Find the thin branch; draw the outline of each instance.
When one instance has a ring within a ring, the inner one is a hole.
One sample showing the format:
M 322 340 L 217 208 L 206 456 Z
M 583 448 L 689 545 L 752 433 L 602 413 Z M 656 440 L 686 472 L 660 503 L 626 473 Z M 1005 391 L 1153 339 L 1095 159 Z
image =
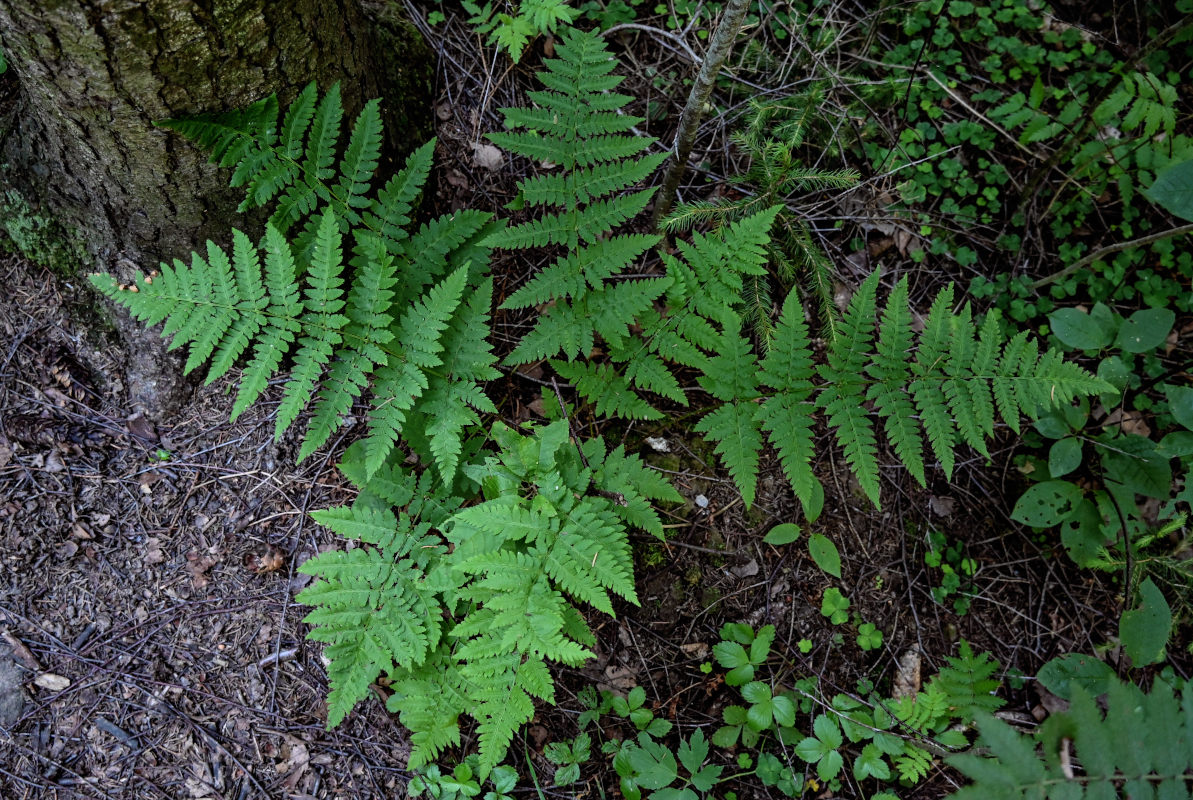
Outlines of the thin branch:
M 1170 237 L 1193 232 L 1193 223 L 1154 233 L 1131 240 L 1110 245 L 1097 250 L 1057 272 L 1042 278 L 1030 284 L 1029 288 L 1035 290 L 1056 282 L 1084 267 L 1108 255 L 1124 250 L 1153 243 Z
M 711 39 L 708 50 L 693 85 L 686 104 L 682 112 L 673 148 L 673 159 L 668 169 L 662 189 L 653 211 L 653 223 L 656 230 L 660 219 L 671 209 L 689 157 L 693 148 L 706 103 L 711 93 L 715 80 L 728 56 L 741 28 L 750 0 L 729 0 L 721 21 Z

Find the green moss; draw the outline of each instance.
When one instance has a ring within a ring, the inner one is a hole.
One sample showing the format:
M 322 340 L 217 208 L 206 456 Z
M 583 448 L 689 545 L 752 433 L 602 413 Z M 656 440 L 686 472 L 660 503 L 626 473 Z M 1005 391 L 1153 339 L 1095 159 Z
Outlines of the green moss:
M 661 542 L 652 540 L 642 542 L 636 546 L 637 552 L 636 563 L 642 567 L 647 569 L 657 567 L 663 564 L 666 560 L 666 553 Z
M 0 237 L 0 249 L 23 256 L 30 261 L 49 270 L 60 279 L 74 279 L 88 262 L 88 256 L 76 233 L 55 219 L 36 213 L 22 195 L 14 190 L 6 190 L 0 196 L 0 223 L 2 230 Z

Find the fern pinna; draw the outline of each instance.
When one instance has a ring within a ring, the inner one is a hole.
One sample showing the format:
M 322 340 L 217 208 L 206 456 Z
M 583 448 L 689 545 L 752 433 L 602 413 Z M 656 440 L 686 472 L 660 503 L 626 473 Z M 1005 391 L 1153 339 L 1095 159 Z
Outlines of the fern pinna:
M 611 74 L 615 63 L 598 34 L 569 29 L 556 45 L 557 58 L 545 60 L 546 70 L 537 76 L 548 90 L 529 93 L 537 107 L 503 109 L 508 128 L 526 128 L 487 135 L 496 145 L 537 161 L 553 163 L 558 171 L 521 180 L 516 206 L 548 209 L 539 218 L 503 229 L 484 241 L 488 246 L 505 249 L 562 246 L 562 252 L 554 262 L 506 300 L 502 308 L 520 309 L 549 305 L 507 359 L 513 365 L 561 354 L 569 361 L 592 350 L 598 335 L 613 346 L 624 340 L 635 317 L 650 307 L 666 288 L 666 279 L 625 279 L 634 261 L 659 241 L 657 236 L 637 234 L 608 235 L 615 227 L 638 214 L 648 202 L 654 190 L 618 194 L 651 174 L 666 154 L 642 155 L 654 141 L 630 133 L 641 120 L 618 112 L 632 98 L 611 92 L 623 79 Z
M 1081 798 L 1189 798 L 1193 779 L 1193 689 L 1182 681 L 1177 691 L 1163 676 L 1156 679 L 1149 694 L 1112 676 L 1099 681 L 1073 679 L 1070 684 L 1068 709 L 1052 714 L 1031 736 L 986 713 L 977 714 L 978 742 L 972 751 L 947 758 L 948 763 L 973 781 L 948 797 L 958 800 L 1020 800 L 1027 797 L 1042 800 L 1077 800 Z M 1096 696 L 1105 693 L 1104 703 Z
M 299 455 L 304 458 L 327 441 L 371 380 L 373 400 L 362 457 L 369 472 L 381 466 L 400 435 L 450 481 L 462 450 L 467 427 L 480 421 L 477 411 L 495 411 L 480 385 L 497 375 L 487 339 L 491 283 L 483 276 L 488 250 L 477 242 L 493 230 L 487 214 L 467 211 L 434 220 L 409 233 L 411 210 L 430 169 L 434 142 L 415 150 L 401 170 L 370 196 L 382 136 L 376 101 L 368 103 L 357 118 L 344 153 L 336 159 L 342 113 L 336 86 L 319 101 L 312 84 L 292 103 L 279 124 L 277 99 L 271 96 L 245 110 L 164 123 L 213 150 L 213 161 L 234 168 L 232 185 L 247 187 L 242 209 L 278 201 L 259 245 L 242 231 L 233 231 L 232 254 L 209 242 L 206 257 L 194 254 L 189 265 L 177 261 L 126 286 L 105 275 L 92 276 L 93 285 L 148 324 L 162 323 L 173 348 L 189 344 L 188 372 L 209 361 L 208 383 L 226 373 L 242 354 L 252 350 L 231 415 L 233 420 L 254 402 L 289 355 L 293 365 L 277 414 L 275 435 L 279 438 L 314 397 L 314 409 Z M 288 228 L 305 219 L 302 232 L 288 238 Z
M 803 309 L 793 292 L 785 302 L 769 352 L 759 362 L 740 333 L 727 330 L 721 355 L 711 360 L 701 383 L 722 403 L 696 426 L 715 444 L 748 503 L 753 499 L 762 431 L 776 448 L 784 470 L 805 508 L 812 504 L 818 486 L 809 466 L 813 451 L 811 414 L 821 409 L 864 493 L 880 506 L 879 469 L 876 428 L 868 407 L 872 405 L 897 456 L 922 486 L 925 482 L 924 437 L 947 477 L 953 472 L 956 446 L 966 444 L 986 455 L 986 440 L 993 435 L 996 415 L 1017 432 L 1021 415 L 1034 418 L 1046 410 L 1107 389 L 1105 383 L 1051 350 L 1042 353 L 1024 331 L 1005 341 L 994 314 L 978 328 L 967 305 L 954 313 L 952 286 L 939 293 L 918 336 L 914 335 L 905 277 L 895 285 L 878 324 L 876 295 L 880 276 L 876 271 L 857 289 L 841 321 L 837 339 L 829 344 L 826 363 L 814 366 Z
M 500 762 L 516 729 L 532 717 L 534 697 L 553 703 L 552 661 L 577 667 L 589 658 L 594 639 L 579 609 L 586 605 L 611 615 L 613 594 L 636 604 L 627 525 L 662 536 L 662 524 L 649 501 L 681 499 L 672 487 L 620 447 L 609 452 L 599 438 L 575 446 L 563 420 L 522 435 L 499 423 L 491 430 L 501 452 L 471 459 L 461 470 L 483 492 L 484 502 L 467 507 L 428 472 L 415 479 L 393 457 L 369 479 L 360 469 L 356 443 L 345 457 L 346 473 L 363 488 L 353 506 L 316 513 L 317 521 L 366 546 L 347 552 L 324 553 L 306 562 L 300 569 L 321 579 L 298 597 L 315 608 L 305 620 L 316 626 L 311 637 L 329 643 L 329 723 L 335 724 L 362 698 L 379 675 L 387 674 L 395 691 L 388 704 L 412 733 L 411 768 L 429 763 L 447 746 L 460 744 L 460 715 L 476 718 L 484 771 Z

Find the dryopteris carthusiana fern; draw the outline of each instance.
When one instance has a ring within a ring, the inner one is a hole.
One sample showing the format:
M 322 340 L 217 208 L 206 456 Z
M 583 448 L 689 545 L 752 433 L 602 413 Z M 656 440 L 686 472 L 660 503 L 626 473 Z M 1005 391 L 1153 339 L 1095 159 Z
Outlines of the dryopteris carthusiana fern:
M 877 275 L 859 289 L 825 364 L 815 367 L 801 308 L 788 297 L 770 349 L 760 361 L 743 335 L 740 299 L 744 276 L 761 275 L 774 208 L 679 245 L 679 256 L 664 256 L 665 277 L 620 279 L 657 238 L 608 233 L 643 208 L 650 193 L 616 195 L 648 175 L 660 157 L 635 158 L 649 145 L 632 136 L 608 53 L 596 35 L 568 32 L 542 77 L 550 91 L 531 95 L 541 108 L 507 111 L 510 123 L 529 130 L 493 135 L 494 141 L 521 155 L 553 160 L 564 171 L 521 182 L 521 202 L 563 209 L 501 231 L 483 213 L 464 211 L 408 231 L 412 205 L 429 170 L 432 144 L 415 152 L 399 174 L 372 192 L 381 132 L 375 104 L 363 110 L 342 153 L 337 149 L 342 115 L 335 89 L 321 100 L 309 86 L 282 116 L 275 98 L 234 113 L 168 123 L 212 151 L 247 193 L 244 208 L 277 202 L 260 242 L 234 231 L 231 255 L 217 245 L 127 286 L 97 275 L 95 286 L 190 349 L 188 371 L 208 362 L 211 381 L 252 350 L 232 415 L 251 404 L 288 357 L 294 365 L 278 410 L 278 436 L 317 398 L 300 457 L 325 444 L 369 382 L 373 396 L 366 438 L 349 448 L 341 468 L 362 490 L 352 507 L 319 512 L 317 520 L 365 547 L 318 556 L 302 568 L 322 579 L 300 597 L 311 606 L 312 637 L 328 643 L 331 725 L 343 718 L 380 674 L 389 673 L 395 691 L 389 704 L 413 733 L 415 767 L 460 741 L 459 715 L 476 717 L 485 769 L 500 761 L 516 727 L 531 716 L 534 698 L 553 699 L 548 663 L 580 664 L 592 639 L 577 602 L 611 614 L 613 595 L 635 602 L 626 525 L 661 533 L 662 525 L 648 500 L 678 500 L 672 488 L 619 448 L 608 453 L 598 438 L 576 446 L 562 421 L 522 436 L 498 424 L 491 430 L 500 454 L 482 451 L 482 412 L 496 412 L 481 385 L 498 375 L 486 336 L 492 288 L 484 275 L 489 247 L 556 246 L 563 251 L 555 263 L 506 301 L 509 308 L 552 304 L 509 357 L 515 363 L 563 354 L 551 363 L 608 413 L 645 417 L 659 414 L 638 392 L 688 402 L 676 368 L 698 372 L 700 386 L 719 403 L 696 427 L 716 444 L 748 503 L 753 499 L 759 449 L 766 434 L 805 504 L 819 486 L 811 471 L 813 408 L 824 409 L 867 493 L 878 502 L 876 438 L 863 404 L 873 402 L 901 459 L 923 478 L 919 415 L 934 453 L 948 471 L 957 442 L 982 448 L 997 410 L 1014 427 L 1020 414 L 1102 388 L 1099 382 L 1018 336 L 1003 344 L 991 322 L 976 332 L 966 310 L 953 315 L 950 294 L 934 304 L 913 363 L 904 356 L 912 340 L 904 283 L 887 305 L 874 349 Z M 398 436 L 428 469 L 416 478 L 403 467 Z M 611 359 L 605 364 L 585 363 L 599 336 Z
M 522 309 L 552 302 L 507 358 L 507 363 L 520 364 L 561 354 L 570 361 L 591 351 L 598 335 L 612 345 L 624 340 L 635 317 L 649 308 L 667 286 L 667 279 L 628 279 L 623 273 L 659 240 L 657 236 L 638 234 L 608 235 L 613 228 L 638 214 L 648 202 L 654 190 L 617 194 L 648 177 L 666 156 L 662 154 L 642 155 L 654 141 L 630 133 L 641 120 L 618 112 L 631 98 L 611 92 L 623 79 L 611 74 L 616 64 L 598 35 L 571 30 L 564 33 L 556 47 L 557 58 L 545 60 L 546 70 L 538 75 L 547 90 L 528 93 L 536 108 L 503 108 L 508 127 L 526 129 L 488 134 L 494 143 L 517 154 L 556 165 L 561 172 L 520 180 L 516 207 L 549 208 L 539 218 L 500 230 L 484 241 L 486 245 L 503 250 L 562 245 L 562 255 L 504 302 L 503 308 Z
M 694 369 L 703 374 L 697 381 L 720 405 L 700 420 L 695 429 L 713 441 L 748 505 L 752 503 L 764 434 L 774 446 L 798 497 L 807 508 L 821 489 L 809 466 L 813 453 L 813 412 L 822 409 L 866 495 L 879 505 L 877 436 L 866 404 L 873 404 L 897 455 L 922 485 L 926 482 L 923 434 L 947 476 L 951 475 L 956 445 L 964 443 L 983 453 L 994 431 L 995 411 L 1016 431 L 1021 417 L 1105 389 L 1102 382 L 1050 351 L 1040 354 L 1024 333 L 1005 342 L 993 317 L 979 331 L 967 307 L 953 315 L 951 287 L 936 298 L 911 363 L 906 357 L 914 346 L 905 280 L 896 285 L 876 331 L 878 274 L 863 283 L 843 317 L 833 319 L 826 364 L 814 365 L 803 310 L 793 292 L 787 300 L 761 361 L 742 334 L 747 282 L 766 278 L 770 229 L 782 207 L 773 206 L 728 224 L 712 235 L 695 234 L 691 243 L 677 241 L 678 256 L 662 253 L 666 277 L 611 282 L 658 239 L 609 231 L 642 209 L 649 193 L 609 196 L 641 179 L 657 162 L 648 158 L 633 160 L 650 142 L 623 135 L 639 120 L 616 113 L 630 98 L 610 93 L 621 79 L 608 75 L 613 64 L 598 37 L 571 32 L 539 78 L 550 90 L 530 94 L 538 108 L 504 110 L 507 125 L 534 130 L 490 134 L 491 140 L 517 153 L 554 164 L 562 171 L 521 181 L 518 205 L 563 208 L 492 235 L 485 243 L 506 249 L 563 245 L 563 255 L 505 301 L 507 309 L 549 305 L 507 360 L 522 363 L 563 354 L 549 363 L 603 414 L 654 420 L 662 415 L 643 395 L 651 393 L 686 407 L 689 398 L 674 369 Z M 608 360 L 588 360 L 599 335 Z
M 288 355 L 294 364 L 276 417 L 275 436 L 279 438 L 314 397 L 314 411 L 298 457 L 304 458 L 327 441 L 371 379 L 373 399 L 363 457 L 369 473 L 381 465 L 400 435 L 451 480 L 467 425 L 481 421 L 476 411 L 495 411 L 480 384 L 497 376 L 487 339 L 491 283 L 483 277 L 488 249 L 476 243 L 493 229 L 487 214 L 468 211 L 437 219 L 409 234 L 411 208 L 430 170 L 434 142 L 415 150 L 404 167 L 371 198 L 368 194 L 380 144 L 380 123 L 375 101 L 361 111 L 338 167 L 335 156 L 341 116 L 336 86 L 317 103 L 312 84 L 288 108 L 277 135 L 278 102 L 271 96 L 246 110 L 164 123 L 213 149 L 213 161 L 234 168 L 232 184 L 247 186 L 243 209 L 279 200 L 259 246 L 241 231 L 234 231 L 232 255 L 209 241 L 206 258 L 194 253 L 189 266 L 177 261 L 127 287 L 104 275 L 92 276 L 93 285 L 150 325 L 165 322 L 163 335 L 172 336 L 171 348 L 190 344 L 187 373 L 209 360 L 208 383 L 226 373 L 241 354 L 253 348 L 231 415 L 233 420 L 255 401 Z M 291 241 L 285 230 L 305 216 L 305 230 Z
M 612 614 L 611 594 L 637 603 L 626 527 L 631 525 L 662 536 L 662 524 L 648 501 L 681 499 L 672 487 L 619 447 L 609 452 L 598 437 L 577 448 L 570 440 L 567 421 L 559 421 L 524 436 L 497 422 L 491 431 L 501 453 L 471 460 L 461 471 L 482 491 L 484 502 L 467 507 L 428 471 L 416 479 L 392 458 L 366 482 L 353 506 L 315 513 L 316 520 L 346 537 L 371 546 L 319 555 L 300 568 L 322 579 L 299 595 L 299 600 L 316 607 L 305 620 L 316 626 L 311 637 L 329 643 L 329 724 L 336 724 L 367 693 L 370 682 L 387 673 L 395 690 L 388 704 L 412 733 L 411 768 L 430 762 L 447 745 L 460 744 L 459 716 L 466 713 L 478 720 L 482 763 L 486 770 L 501 761 L 514 730 L 532 717 L 534 698 L 554 702 L 549 662 L 579 666 L 590 657 L 594 640 L 577 604 Z M 354 482 L 363 480 L 357 443 L 345 455 L 345 471 Z
M 457 718 L 464 713 L 477 719 L 484 770 L 501 761 L 513 733 L 533 712 L 533 698 L 553 699 L 548 663 L 582 664 L 593 640 L 575 602 L 612 614 L 611 593 L 636 603 L 626 525 L 662 535 L 662 524 L 649 501 L 680 499 L 675 490 L 620 447 L 608 453 L 599 438 L 575 446 L 563 421 L 523 437 L 497 423 L 490 433 L 502 451 L 498 457 L 476 451 L 483 431 L 478 411 L 497 411 L 480 386 L 497 375 L 487 336 L 492 283 L 482 275 L 488 248 L 477 240 L 493 232 L 487 215 L 469 211 L 432 221 L 409 235 L 411 205 L 428 173 L 433 143 L 414 152 L 405 168 L 371 199 L 367 194 L 375 157 L 374 104 L 365 107 L 337 169 L 338 99 L 334 90 L 316 105 L 309 87 L 286 112 L 280 140 L 274 133 L 277 100 L 268 99 L 245 111 L 170 124 L 215 150 L 218 162 L 235 168 L 234 183 L 248 186 L 247 207 L 282 198 L 260 244 L 234 230 L 232 254 L 209 242 L 206 253 L 124 285 L 105 275 L 92 276 L 95 286 L 149 324 L 162 323 L 175 348 L 189 343 L 188 372 L 210 360 L 208 382 L 224 374 L 252 348 L 232 417 L 255 401 L 288 355 L 294 364 L 278 411 L 277 436 L 293 423 L 313 393 L 317 399 L 300 458 L 325 443 L 367 383 L 373 384 L 368 436 L 347 449 L 340 469 L 362 489 L 353 506 L 314 513 L 317 521 L 363 547 L 318 555 L 300 568 L 322 579 L 299 595 L 310 606 L 311 638 L 328 643 L 329 725 L 340 722 L 380 675 L 388 674 L 397 690 L 388 703 L 412 732 L 411 766 L 418 767 L 461 738 Z M 430 468 L 417 477 L 401 467 L 405 454 L 394 448 L 398 435 Z M 306 215 L 305 231 L 288 240 L 285 230 Z M 486 501 L 464 507 L 479 491 Z

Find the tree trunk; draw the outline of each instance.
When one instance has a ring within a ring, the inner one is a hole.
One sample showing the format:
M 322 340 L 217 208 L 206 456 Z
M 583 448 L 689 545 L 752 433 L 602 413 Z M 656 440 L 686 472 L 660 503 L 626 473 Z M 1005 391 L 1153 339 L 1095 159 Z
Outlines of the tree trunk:
M 39 207 L 79 231 L 94 263 L 85 266 L 115 272 L 125 260 L 147 269 L 157 261 L 181 257 L 206 239 L 227 240 L 238 195 L 227 188 L 228 173 L 206 163 L 206 156 L 180 137 L 152 125 L 154 120 L 241 107 L 276 90 L 284 104 L 311 79 L 323 89 L 341 80 L 346 109 L 351 115 L 370 97 L 383 96 L 391 155 L 402 155 L 430 136 L 430 56 L 416 31 L 385 2 L 363 0 L 0 0 L 0 44 L 20 87 L 0 149 L 9 171 L 3 178 Z M 142 351 L 134 361 L 155 362 L 147 376 L 130 376 L 130 402 L 152 412 L 165 410 L 175 401 L 178 387 L 168 386 L 168 371 Z M 128 346 L 143 347 L 146 341 L 129 329 Z

